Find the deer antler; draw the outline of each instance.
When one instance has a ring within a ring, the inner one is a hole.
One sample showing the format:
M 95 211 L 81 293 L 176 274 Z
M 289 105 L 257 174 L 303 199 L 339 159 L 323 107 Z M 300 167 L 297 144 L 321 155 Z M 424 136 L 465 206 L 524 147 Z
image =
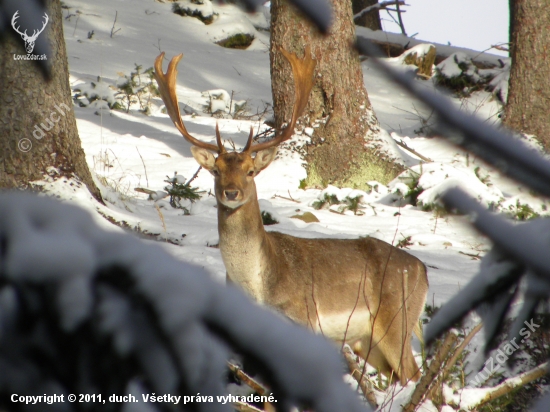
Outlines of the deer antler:
M 155 59 L 154 68 L 154 76 L 158 84 L 161 97 L 166 107 L 168 113 L 173 123 L 186 140 L 193 145 L 221 154 L 226 151 L 221 141 L 221 137 L 218 126 L 216 124 L 216 137 L 217 145 L 210 144 L 197 139 L 188 133 L 181 118 L 179 107 L 176 95 L 177 66 L 184 54 L 180 54 L 174 57 L 170 62 L 166 73 L 163 72 L 162 65 L 165 53 L 163 52 Z
M 307 104 L 310 93 L 314 83 L 314 78 L 313 76 L 316 64 L 316 60 L 312 59 L 309 46 L 307 46 L 302 59 L 298 58 L 296 54 L 290 53 L 280 47 L 279 50 L 291 65 L 293 73 L 295 88 L 295 103 L 293 109 L 291 121 L 283 131 L 277 136 L 271 140 L 260 144 L 252 145 L 252 130 L 248 140 L 243 152 L 254 153 L 278 145 L 282 142 L 287 140 L 292 136 L 297 120 L 305 108 Z
M 291 65 L 295 84 L 295 102 L 291 120 L 287 127 L 277 136 L 268 142 L 252 145 L 253 130 L 251 126 L 249 137 L 242 152 L 254 153 L 277 145 L 291 137 L 297 120 L 305 108 L 314 83 L 313 74 L 317 62 L 311 58 L 309 46 L 305 49 L 304 58 L 301 59 L 281 48 L 281 52 Z M 170 62 L 166 73 L 161 69 L 165 53 L 163 52 L 155 59 L 154 68 L 154 76 L 159 86 L 159 91 L 168 113 L 173 123 L 187 141 L 194 145 L 220 154 L 227 152 L 222 143 L 218 125 L 216 124 L 216 145 L 204 142 L 195 138 L 188 133 L 181 118 L 175 90 L 176 89 L 177 66 L 184 54 L 176 55 Z

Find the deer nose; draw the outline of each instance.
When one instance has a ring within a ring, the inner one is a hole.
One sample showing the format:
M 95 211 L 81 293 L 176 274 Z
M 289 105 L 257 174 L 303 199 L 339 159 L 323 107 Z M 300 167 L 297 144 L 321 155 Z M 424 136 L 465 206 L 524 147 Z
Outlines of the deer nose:
M 239 193 L 239 191 L 237 190 L 224 190 L 224 194 L 227 200 L 232 201 L 236 200 Z

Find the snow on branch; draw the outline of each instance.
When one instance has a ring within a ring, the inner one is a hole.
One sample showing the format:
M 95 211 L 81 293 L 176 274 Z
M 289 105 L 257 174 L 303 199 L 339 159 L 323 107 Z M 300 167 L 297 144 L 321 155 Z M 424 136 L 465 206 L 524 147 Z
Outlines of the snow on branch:
M 474 405 L 467 405 L 469 410 L 472 407 L 480 406 L 511 392 L 547 374 L 548 372 L 548 362 L 546 362 L 528 371 L 524 372 L 517 376 L 505 380 L 498 385 L 492 388 L 484 390 L 481 399 Z
M 515 225 L 488 210 L 460 189 L 454 188 L 447 191 L 441 199 L 447 207 L 469 215 L 472 224 L 482 233 L 490 238 L 494 244 L 492 250 L 482 259 L 478 273 L 470 283 L 436 313 L 426 328 L 425 341 L 431 343 L 472 310 L 476 310 L 482 318 L 485 331 L 485 355 L 497 346 L 497 337 L 505 327 L 505 319 L 510 315 L 512 303 L 519 301 L 521 306 L 508 334 L 508 342 L 520 340 L 527 327 L 532 332 L 540 326 L 534 322 L 535 311 L 541 302 L 547 301 L 550 295 L 550 219 L 539 218 Z M 414 79 L 398 72 L 375 57 L 373 60 L 385 74 L 426 104 L 437 114 L 441 135 L 484 160 L 510 177 L 545 196 L 550 196 L 550 161 L 515 137 L 511 132 L 497 128 L 455 108 L 448 99 L 418 86 Z M 515 378 L 509 379 L 494 388 L 487 390 L 486 397 L 479 401 L 486 402 L 547 373 L 547 363 L 538 367 Z M 357 48 L 363 53 L 370 56 L 382 56 L 378 48 L 365 39 L 358 39 Z M 536 411 L 547 410 L 548 396 L 536 405 Z M 514 353 L 506 358 L 509 364 L 514 358 Z
M 546 196 L 550 196 L 550 160 L 546 159 L 534 150 L 528 147 L 510 132 L 503 129 L 498 129 L 475 116 L 455 108 L 450 99 L 419 86 L 414 79 L 396 70 L 379 59 L 372 59 L 385 74 L 431 108 L 438 117 L 440 123 L 438 127 L 442 135 L 446 137 L 452 142 L 460 146 L 486 161 L 505 174 Z M 356 45 L 360 52 L 366 55 L 375 57 L 383 55 L 379 48 L 366 39 L 358 37 Z
M 10 395 L 67 395 L 77 393 L 107 397 L 111 395 L 132 395 L 139 403 L 105 403 L 103 411 L 161 411 L 191 409 L 199 411 L 229 411 L 232 405 L 225 394 L 226 362 L 230 347 L 255 360 L 271 387 L 279 410 L 288 410 L 291 405 L 305 405 L 317 411 L 364 411 L 357 397 L 342 379 L 343 363 L 330 343 L 252 303 L 238 290 L 218 284 L 201 268 L 174 259 L 157 245 L 146 243 L 127 234 L 100 229 L 86 212 L 76 207 L 47 198 L 24 193 L 1 193 L 0 198 L 0 371 L 0 410 L 25 411 L 25 404 L 9 402 Z M 65 403 L 55 403 L 49 410 L 82 411 L 86 403 Z M 157 395 L 172 395 L 169 403 L 143 403 L 153 392 Z
M 461 190 L 455 187 L 443 195 L 442 200 L 448 207 L 470 215 L 472 224 L 481 232 L 492 239 L 494 247 L 482 260 L 478 274 L 464 289 L 439 310 L 426 329 L 426 340 L 430 342 L 440 335 L 456 321 L 466 315 L 471 310 L 476 309 L 483 303 L 487 304 L 480 313 L 486 326 L 486 354 L 493 348 L 498 334 L 502 331 L 505 317 L 518 293 L 520 283 L 523 279 L 526 285 L 520 310 L 509 332 L 509 340 L 519 337 L 521 329 L 525 326 L 525 322 L 531 319 L 538 304 L 550 297 L 550 256 L 547 252 L 550 245 L 550 219 L 534 219 L 528 222 L 516 225 L 497 215 L 491 213 Z

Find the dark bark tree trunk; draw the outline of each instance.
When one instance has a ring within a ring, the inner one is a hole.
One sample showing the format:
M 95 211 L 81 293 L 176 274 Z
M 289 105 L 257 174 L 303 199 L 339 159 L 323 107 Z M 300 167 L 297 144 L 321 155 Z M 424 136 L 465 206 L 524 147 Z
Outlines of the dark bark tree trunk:
M 535 135 L 548 151 L 550 151 L 550 117 L 549 113 L 550 101 L 550 31 L 550 8 L 547 0 L 510 0 L 510 54 L 512 62 L 509 85 L 508 101 L 505 110 L 504 123 L 509 127 L 520 132 Z
M 85 185 L 96 199 L 101 200 L 101 195 L 93 181 L 85 157 L 78 134 L 69 85 L 68 63 L 63 32 L 61 6 L 59 0 L 47 0 L 46 5 L 49 22 L 41 36 L 48 36 L 52 51 L 47 57 L 51 64 L 51 79 L 46 81 L 38 67 L 32 60 L 15 60 L 14 55 L 27 55 L 23 40 L 13 36 L 5 36 L 0 44 L 0 188 L 28 188 L 30 181 L 42 179 L 48 167 L 53 166 L 66 176 L 76 175 Z M 23 7 L 19 13 L 25 12 Z M 27 31 L 32 33 L 32 27 Z
M 368 28 L 372 30 L 382 30 L 381 22 L 379 12 L 379 10 L 374 10 L 361 16 L 355 19 L 355 24 L 364 27 Z M 352 11 L 354 15 L 358 13 L 365 8 L 373 5 L 378 3 L 378 0 L 352 0 Z
M 334 22 L 329 36 L 323 37 L 284 0 L 271 1 L 271 43 L 270 48 L 272 87 L 276 127 L 280 127 L 286 121 L 290 120 L 294 93 L 290 66 L 279 51 L 278 46 L 302 58 L 306 46 L 310 47 L 313 58 L 317 60 L 316 81 L 310 96 L 308 105 L 300 121 L 302 127 L 313 127 L 311 143 L 306 146 L 305 158 L 308 164 L 308 185 L 324 186 L 330 183 L 340 186 L 366 188 L 366 181 L 375 180 L 386 183 L 402 171 L 402 167 L 380 154 L 372 145 L 381 128 L 373 111 L 364 86 L 363 76 L 359 60 L 351 45 L 355 38 L 355 28 L 352 18 L 351 1 L 332 0 Z

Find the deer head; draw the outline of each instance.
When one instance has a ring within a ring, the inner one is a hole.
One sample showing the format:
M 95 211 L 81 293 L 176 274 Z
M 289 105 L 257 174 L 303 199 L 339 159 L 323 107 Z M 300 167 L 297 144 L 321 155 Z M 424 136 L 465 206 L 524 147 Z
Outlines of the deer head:
M 311 57 L 310 51 L 307 47 L 302 59 L 282 49 L 279 49 L 291 65 L 293 73 L 295 86 L 295 101 L 291 120 L 286 128 L 269 141 L 253 145 L 253 129 L 251 128 L 247 143 L 241 152 L 228 152 L 223 145 L 218 125 L 216 125 L 216 145 L 201 141 L 195 138 L 188 133 L 182 121 L 176 95 L 176 88 L 177 66 L 183 54 L 174 57 L 170 62 L 166 74 L 162 69 L 162 64 L 164 57 L 164 51 L 156 58 L 154 75 L 159 87 L 159 91 L 171 120 L 186 140 L 192 144 L 191 150 L 194 157 L 200 165 L 211 173 L 215 179 L 215 191 L 218 202 L 230 209 L 238 208 L 256 196 L 254 177 L 269 165 L 276 155 L 278 145 L 292 136 L 297 120 L 305 108 L 314 82 L 313 75 L 316 63 Z
M 49 20 L 48 14 L 44 13 L 44 20 L 42 28 L 39 30 L 34 30 L 32 35 L 30 36 L 27 35 L 27 29 L 23 32 L 19 31 L 20 26 L 16 26 L 16 21 L 19 16 L 19 10 L 17 10 L 13 16 L 11 23 L 14 30 L 19 34 L 20 34 L 25 43 L 25 48 L 28 54 L 32 53 L 35 45 L 35 41 L 45 28 Z

